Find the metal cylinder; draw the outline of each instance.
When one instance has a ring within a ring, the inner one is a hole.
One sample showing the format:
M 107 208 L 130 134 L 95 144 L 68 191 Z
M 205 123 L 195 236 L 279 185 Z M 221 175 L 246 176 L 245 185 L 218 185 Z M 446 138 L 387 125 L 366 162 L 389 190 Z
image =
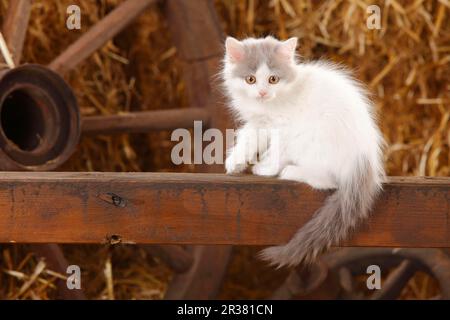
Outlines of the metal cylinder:
M 69 158 L 78 143 L 80 134 L 80 115 L 76 99 L 71 89 L 59 75 L 44 66 L 33 64 L 26 64 L 4 72 L 0 80 L 0 170 L 17 171 L 29 170 L 36 171 L 43 171 L 52 170 L 56 168 Z

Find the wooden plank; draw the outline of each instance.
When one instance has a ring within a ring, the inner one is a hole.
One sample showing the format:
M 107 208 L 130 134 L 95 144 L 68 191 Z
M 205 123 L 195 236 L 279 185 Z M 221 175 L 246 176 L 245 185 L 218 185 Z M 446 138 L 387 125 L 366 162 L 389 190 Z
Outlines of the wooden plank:
M 218 244 L 263 245 L 284 243 L 308 220 L 316 209 L 320 207 L 329 192 L 319 192 L 299 183 L 252 176 L 230 176 L 218 174 L 118 173 L 2 172 L 0 179 L 0 242 L 47 243 L 96 243 L 121 241 L 127 243 L 190 244 Z M 424 247 L 450 247 L 450 178 L 409 178 L 391 177 L 384 187 L 385 191 L 379 199 L 369 222 L 358 231 L 354 238 L 345 244 L 353 246 Z
M 195 121 L 202 121 L 203 125 L 207 125 L 209 120 L 209 112 L 204 108 L 185 108 L 183 109 L 172 109 L 162 110 L 142 111 L 129 113 L 125 113 L 113 115 L 89 116 L 82 119 L 82 132 L 86 134 L 101 134 L 122 133 L 126 132 L 131 133 L 146 132 L 154 130 L 171 130 L 179 128 L 193 128 Z

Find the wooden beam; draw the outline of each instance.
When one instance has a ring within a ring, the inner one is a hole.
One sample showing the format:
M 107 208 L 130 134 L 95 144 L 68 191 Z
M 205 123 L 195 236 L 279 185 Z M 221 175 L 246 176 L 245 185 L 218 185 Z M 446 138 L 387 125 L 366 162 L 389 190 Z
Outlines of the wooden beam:
M 253 176 L 230 176 L 219 174 L 121 173 L 1 172 L 0 177 L 0 242 L 71 243 L 95 243 L 108 242 L 178 244 L 210 244 L 263 245 L 285 243 L 301 227 L 322 204 L 329 192 L 318 192 L 303 184 Z M 450 178 L 411 178 L 391 177 L 384 187 L 384 191 L 378 201 L 371 219 L 344 245 L 353 246 L 422 247 L 450 247 Z

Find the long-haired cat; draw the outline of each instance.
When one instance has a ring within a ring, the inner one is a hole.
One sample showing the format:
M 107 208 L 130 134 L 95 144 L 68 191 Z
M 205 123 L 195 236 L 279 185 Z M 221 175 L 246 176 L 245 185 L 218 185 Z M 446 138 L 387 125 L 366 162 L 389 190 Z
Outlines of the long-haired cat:
M 371 104 L 363 88 L 347 72 L 332 64 L 323 62 L 299 63 L 296 58 L 297 37 L 282 42 L 270 36 L 263 38 L 249 38 L 239 41 L 229 36 L 226 40 L 226 51 L 222 73 L 225 88 L 230 101 L 230 108 L 242 125 L 237 132 L 237 142 L 229 152 L 225 163 L 226 173 L 231 174 L 243 172 L 251 161 L 255 161 L 251 171 L 256 175 L 273 176 L 305 183 L 316 189 L 337 189 L 314 215 L 312 219 L 301 228 L 287 244 L 268 248 L 261 252 L 261 257 L 276 266 L 293 266 L 303 262 L 312 262 L 321 252 L 345 239 L 356 225 L 367 217 L 381 186 L 384 175 L 382 160 L 383 139 L 377 126 Z M 254 132 L 262 129 L 278 134 L 277 143 L 269 133 L 266 148 L 256 141 Z

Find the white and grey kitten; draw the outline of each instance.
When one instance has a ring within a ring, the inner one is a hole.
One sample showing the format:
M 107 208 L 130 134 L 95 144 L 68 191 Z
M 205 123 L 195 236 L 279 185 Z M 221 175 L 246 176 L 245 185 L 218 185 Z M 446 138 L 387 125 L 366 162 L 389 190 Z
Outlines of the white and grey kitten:
M 382 149 L 383 139 L 377 126 L 370 101 L 362 88 L 347 72 L 327 62 L 298 63 L 295 55 L 297 38 L 280 41 L 272 37 L 260 38 L 250 38 L 240 41 L 228 36 L 226 40 L 226 51 L 222 73 L 226 90 L 230 99 L 230 108 L 242 124 L 237 133 L 237 142 L 229 152 L 225 165 L 228 174 L 240 173 L 247 168 L 249 162 L 256 161 L 251 171 L 256 175 L 277 176 L 281 179 L 293 180 L 306 183 L 316 189 L 338 189 L 335 193 L 328 197 L 323 207 L 318 210 L 310 221 L 303 226 L 286 245 L 267 248 L 261 252 L 261 257 L 278 266 L 293 266 L 303 262 L 311 262 L 324 250 L 346 238 L 356 225 L 367 217 L 376 195 L 380 191 L 384 173 L 382 162 Z M 261 151 L 261 145 L 254 140 L 254 132 L 262 129 L 276 131 L 279 136 L 276 144 L 269 138 L 268 146 Z

